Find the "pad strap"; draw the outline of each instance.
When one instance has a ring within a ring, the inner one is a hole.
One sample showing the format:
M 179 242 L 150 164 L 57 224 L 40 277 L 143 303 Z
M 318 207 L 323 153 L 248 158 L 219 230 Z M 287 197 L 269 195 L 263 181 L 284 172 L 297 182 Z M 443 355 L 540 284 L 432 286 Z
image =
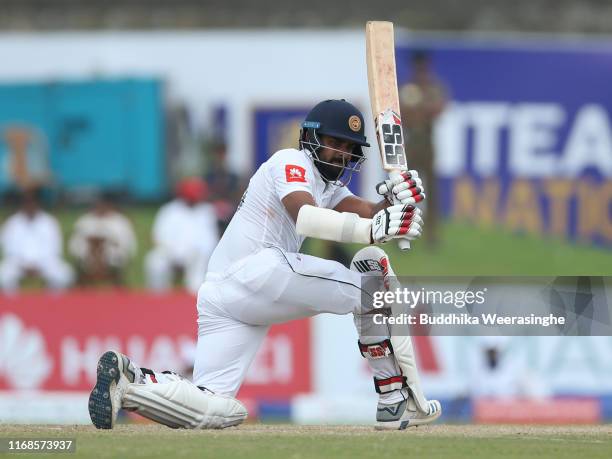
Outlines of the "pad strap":
M 363 344 L 358 340 L 358 344 L 361 355 L 365 358 L 372 359 L 378 359 L 386 357 L 390 355 L 394 354 L 393 348 L 390 339 L 385 340 L 377 343 L 369 344 Z
M 153 383 L 158 383 L 157 378 L 156 380 L 155 372 L 147 368 L 141 367 L 141 371 L 146 380 L 148 376 L 149 381 Z
M 407 387 L 406 376 L 397 375 L 389 378 L 383 379 L 379 379 L 374 376 L 374 383 L 375 389 L 378 394 L 382 394 L 390 392 L 401 389 Z

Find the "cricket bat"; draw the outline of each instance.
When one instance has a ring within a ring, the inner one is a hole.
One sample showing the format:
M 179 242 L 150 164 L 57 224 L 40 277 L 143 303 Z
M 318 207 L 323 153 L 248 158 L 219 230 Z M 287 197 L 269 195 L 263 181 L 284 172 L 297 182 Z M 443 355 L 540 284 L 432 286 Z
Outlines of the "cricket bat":
M 369 21 L 366 25 L 366 55 L 368 74 L 369 91 L 372 111 L 383 168 L 392 174 L 407 170 L 407 165 L 401 121 L 394 49 L 394 30 L 392 22 L 380 21 Z M 410 242 L 406 240 L 400 240 L 399 245 L 402 250 L 410 249 Z

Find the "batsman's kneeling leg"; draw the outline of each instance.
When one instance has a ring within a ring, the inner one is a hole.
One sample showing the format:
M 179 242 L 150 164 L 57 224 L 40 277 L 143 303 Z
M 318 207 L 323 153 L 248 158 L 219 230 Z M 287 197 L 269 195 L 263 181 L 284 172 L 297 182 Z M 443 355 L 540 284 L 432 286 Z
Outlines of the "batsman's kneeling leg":
M 172 428 L 205 429 L 220 429 L 241 424 L 246 418 L 248 414 L 244 405 L 232 397 L 215 394 L 208 390 L 199 388 L 187 380 L 178 377 L 175 381 L 157 384 L 130 384 L 123 398 L 123 408 L 137 413 L 145 417 Z

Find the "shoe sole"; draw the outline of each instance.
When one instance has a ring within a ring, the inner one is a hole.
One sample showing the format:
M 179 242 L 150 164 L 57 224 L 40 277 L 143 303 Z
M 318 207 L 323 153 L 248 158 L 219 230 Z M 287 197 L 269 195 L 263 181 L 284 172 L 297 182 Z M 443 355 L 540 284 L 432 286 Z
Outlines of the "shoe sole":
M 121 371 L 119 364 L 120 356 L 114 352 L 108 350 L 99 360 L 97 368 L 97 377 L 96 384 L 90 395 L 88 409 L 91 420 L 95 427 L 99 429 L 110 429 L 114 428 L 113 403 L 112 391 L 116 388 L 121 376 Z
M 423 418 L 418 418 L 385 422 L 378 422 L 375 427 L 376 430 L 404 430 L 410 427 L 415 427 L 420 425 L 424 425 L 432 423 L 438 419 L 441 416 L 442 412 L 440 409 L 434 416 Z

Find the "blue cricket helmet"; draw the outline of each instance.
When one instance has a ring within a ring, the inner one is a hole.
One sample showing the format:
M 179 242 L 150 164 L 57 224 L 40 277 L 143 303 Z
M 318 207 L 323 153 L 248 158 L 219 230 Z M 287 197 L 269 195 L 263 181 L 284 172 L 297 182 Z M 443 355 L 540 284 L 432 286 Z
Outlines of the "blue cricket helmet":
M 315 163 L 324 180 L 344 185 L 348 184 L 354 172 L 358 172 L 365 158 L 362 147 L 370 147 L 364 133 L 364 117 L 356 107 L 345 100 L 339 100 L 326 100 L 313 107 L 304 120 L 300 136 L 300 147 L 309 151 Z M 320 139 L 322 135 L 348 141 L 354 144 L 350 160 L 342 167 L 322 160 L 319 155 L 320 150 L 323 146 Z
M 359 148 L 355 153 L 363 157 L 362 146 L 369 147 L 365 134 L 365 125 L 362 113 L 353 105 L 344 99 L 338 100 L 326 100 L 317 104 L 307 115 L 302 125 L 302 129 L 315 129 L 317 135 L 325 135 L 353 142 Z

